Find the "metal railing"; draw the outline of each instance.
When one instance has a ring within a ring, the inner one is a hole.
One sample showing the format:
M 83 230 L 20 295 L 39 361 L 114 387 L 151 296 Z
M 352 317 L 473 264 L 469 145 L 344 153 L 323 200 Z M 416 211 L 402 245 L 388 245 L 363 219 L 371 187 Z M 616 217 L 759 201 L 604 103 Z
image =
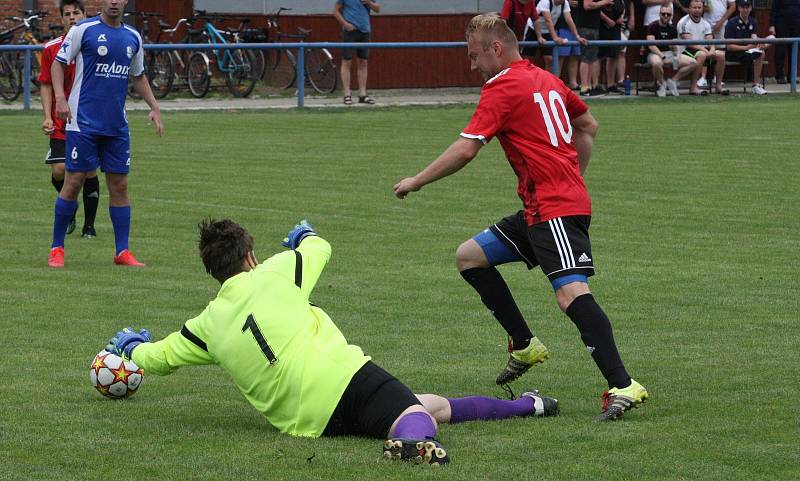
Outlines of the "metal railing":
M 296 79 L 297 93 L 297 107 L 303 107 L 305 103 L 305 49 L 322 48 L 334 49 L 347 48 L 466 48 L 466 42 L 380 42 L 358 43 L 330 42 L 292 42 L 288 43 L 173 44 L 145 44 L 143 48 L 154 50 L 190 50 L 225 49 L 291 49 L 297 51 Z M 706 45 L 749 44 L 754 42 L 764 44 L 791 44 L 790 69 L 789 81 L 791 93 L 797 94 L 798 49 L 800 48 L 800 37 L 793 38 L 751 39 L 695 40 L 660 40 L 656 41 L 640 40 L 619 40 L 591 41 L 590 45 L 603 46 L 639 46 Z M 30 81 L 32 52 L 43 49 L 43 45 L 0 45 L 0 52 L 9 51 L 24 51 L 23 84 L 23 101 L 25 110 L 30 110 Z M 558 76 L 558 48 L 553 48 L 552 72 Z M 547 45 L 551 47 L 568 46 L 580 46 L 579 42 L 573 41 L 557 45 L 550 40 Z M 537 46 L 539 42 L 521 42 L 520 46 Z

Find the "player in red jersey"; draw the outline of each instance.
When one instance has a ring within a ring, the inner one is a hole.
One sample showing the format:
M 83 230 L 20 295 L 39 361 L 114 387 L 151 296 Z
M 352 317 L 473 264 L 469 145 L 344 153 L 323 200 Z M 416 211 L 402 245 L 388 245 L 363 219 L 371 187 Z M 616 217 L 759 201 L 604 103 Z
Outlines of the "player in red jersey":
M 507 365 L 495 381 L 502 386 L 516 379 L 534 365 L 550 357 L 548 350 L 531 332 L 496 265 L 512 262 L 524 262 L 530 269 L 539 265 L 551 283 L 559 306 L 575 324 L 585 345 L 608 383 L 599 420 L 614 420 L 649 397 L 647 391 L 629 376 L 619 355 L 608 318 L 594 299 L 588 287 L 588 279 L 594 272 L 588 229 L 591 217 L 591 202 L 582 177 L 589 163 L 598 125 L 585 103 L 556 77 L 521 58 L 515 35 L 496 13 L 474 16 L 467 28 L 468 53 L 472 70 L 478 69 L 486 80 L 476 111 L 458 140 L 416 176 L 403 179 L 393 187 L 397 197 L 402 198 L 428 184 L 458 171 L 475 157 L 482 146 L 497 137 L 518 179 L 517 193 L 523 203 L 523 210 L 505 218 L 460 245 L 456 253 L 457 265 L 462 276 L 479 294 L 483 302 L 508 333 L 510 356 Z
M 62 0 L 59 4 L 61 18 L 66 34 L 47 43 L 43 51 L 40 72 L 38 79 L 41 86 L 41 99 L 44 117 L 41 128 L 45 135 L 50 136 L 50 144 L 45 163 L 51 165 L 51 181 L 57 192 L 63 187 L 65 174 L 65 122 L 57 116 L 54 107 L 55 103 L 54 99 L 51 74 L 51 66 L 66 35 L 71 27 L 85 18 L 85 9 L 83 3 L 79 0 Z M 99 198 L 99 183 L 96 172 L 90 172 L 83 187 L 84 214 L 83 237 L 92 238 L 97 235 L 94 226 Z M 74 76 L 74 64 L 70 64 L 65 70 L 64 89 L 67 96 L 72 85 Z M 68 229 L 69 234 L 75 229 L 75 222 L 74 217 Z

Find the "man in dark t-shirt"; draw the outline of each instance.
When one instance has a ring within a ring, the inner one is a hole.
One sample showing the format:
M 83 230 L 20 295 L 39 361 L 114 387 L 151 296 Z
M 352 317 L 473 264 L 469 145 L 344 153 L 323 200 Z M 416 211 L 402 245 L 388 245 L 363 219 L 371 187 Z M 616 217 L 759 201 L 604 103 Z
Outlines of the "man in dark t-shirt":
M 761 82 L 764 54 L 765 50 L 771 45 L 754 42 L 749 44 L 728 44 L 726 52 L 726 60 L 744 63 L 748 70 L 753 65 L 753 84 L 751 90 L 755 95 L 764 95 L 768 93 L 763 86 Z M 737 15 L 728 20 L 724 30 L 726 39 L 758 39 L 756 19 L 751 16 L 752 8 L 751 0 L 736 0 Z
M 649 45 L 644 60 L 651 68 L 657 85 L 656 96 L 665 97 L 668 90 L 672 96 L 679 96 L 677 82 L 684 77 L 694 72 L 700 65 L 686 56 L 678 55 L 678 47 L 674 45 Z M 676 27 L 671 23 L 673 12 L 671 5 L 661 5 L 659 15 L 659 20 L 650 24 L 647 30 L 646 40 L 676 40 L 678 36 Z M 674 76 L 665 80 L 664 71 L 664 63 L 671 64 L 672 68 L 677 70 Z M 696 84 L 690 88 L 697 89 Z

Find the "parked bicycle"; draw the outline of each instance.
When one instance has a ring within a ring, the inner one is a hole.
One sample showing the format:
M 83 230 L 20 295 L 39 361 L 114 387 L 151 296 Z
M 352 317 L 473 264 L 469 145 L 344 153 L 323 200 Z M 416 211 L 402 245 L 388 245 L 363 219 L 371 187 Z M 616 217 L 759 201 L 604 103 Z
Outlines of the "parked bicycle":
M 144 64 L 145 72 L 152 92 L 157 100 L 166 97 L 172 88 L 173 74 L 173 68 L 170 64 L 171 59 L 165 51 L 145 50 L 144 55 Z M 141 19 L 141 28 L 140 33 L 143 44 L 148 44 L 152 43 L 150 39 L 150 19 L 158 19 L 161 23 L 162 14 L 150 12 L 139 12 L 135 15 Z M 140 97 L 134 90 L 132 86 L 132 82 L 129 83 L 128 95 L 132 98 L 139 99 Z
M 31 10 L 19 10 L 23 17 L 13 16 L 5 18 L 18 23 L 14 26 L 0 32 L 0 44 L 6 44 L 15 43 L 27 45 L 34 45 L 42 43 L 43 39 L 38 21 L 46 16 L 47 12 Z M 24 66 L 24 52 L 6 52 L 0 55 L 3 60 L 0 66 L 0 96 L 7 100 L 15 100 L 23 90 Z M 38 77 L 41 61 L 41 51 L 36 51 L 31 54 L 30 75 L 30 81 L 32 85 L 39 87 Z M 18 31 L 18 37 L 14 39 Z M 11 79 L 12 75 L 16 78 Z M 15 85 L 16 90 L 12 89 Z
M 257 81 L 254 56 L 252 52 L 246 49 L 232 48 L 213 48 L 207 51 L 196 51 L 190 55 L 188 65 L 187 82 L 191 93 L 197 97 L 202 97 L 206 95 L 210 87 L 212 76 L 212 68 L 224 75 L 227 88 L 235 97 L 247 97 L 252 91 Z M 224 31 L 217 29 L 212 22 L 223 18 L 221 17 L 205 15 L 205 12 L 197 12 L 201 14 L 195 17 L 206 21 L 203 30 L 205 41 L 211 45 L 229 44 Z M 233 43 L 238 42 L 238 32 L 230 33 Z
M 319 93 L 332 93 L 336 89 L 338 82 L 337 69 L 330 51 L 325 48 L 304 48 L 306 82 Z M 265 75 L 270 84 L 277 88 L 287 89 L 296 84 L 296 69 L 297 61 L 296 54 L 290 49 L 269 49 L 265 54 L 267 58 L 266 63 L 267 71 Z M 312 30 L 299 27 L 297 34 L 290 34 L 281 32 L 279 24 L 280 13 L 292 9 L 281 7 L 267 18 L 268 28 L 271 33 L 270 41 L 276 42 L 293 41 L 304 42 L 309 36 Z

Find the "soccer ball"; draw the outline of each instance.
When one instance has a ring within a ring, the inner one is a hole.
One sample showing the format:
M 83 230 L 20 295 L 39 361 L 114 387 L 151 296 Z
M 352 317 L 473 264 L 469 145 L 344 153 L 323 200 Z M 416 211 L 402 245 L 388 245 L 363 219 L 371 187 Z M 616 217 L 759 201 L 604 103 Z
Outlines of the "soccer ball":
M 104 349 L 96 355 L 90 367 L 90 380 L 93 386 L 104 396 L 114 399 L 123 399 L 131 396 L 136 393 L 143 379 L 144 371 L 131 360 L 124 360 L 119 356 L 109 352 Z

